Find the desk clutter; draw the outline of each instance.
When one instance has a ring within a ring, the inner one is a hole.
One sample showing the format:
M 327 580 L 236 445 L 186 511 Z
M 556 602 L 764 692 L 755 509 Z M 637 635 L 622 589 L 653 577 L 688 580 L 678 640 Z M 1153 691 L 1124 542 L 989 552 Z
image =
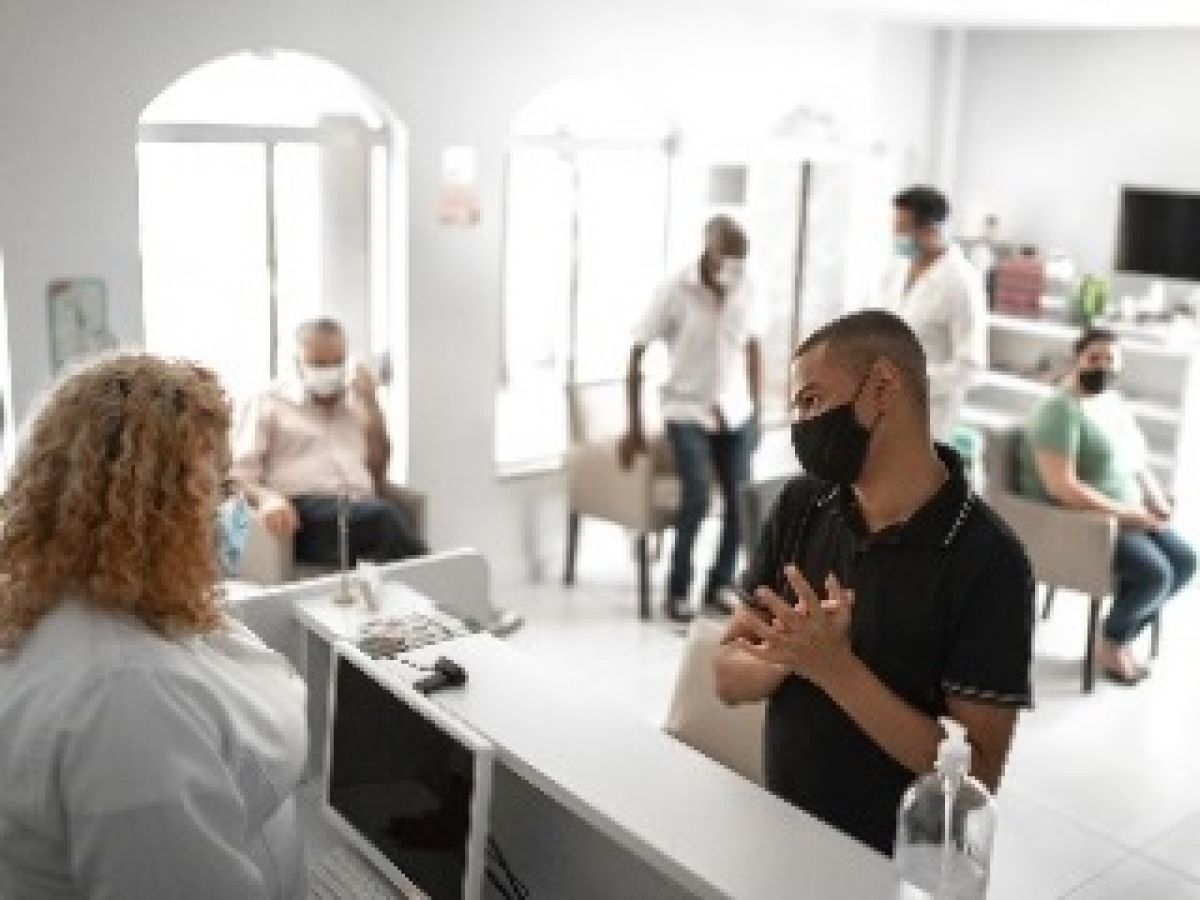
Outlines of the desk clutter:
M 359 637 L 354 643 L 365 655 L 375 660 L 385 660 L 394 659 L 405 653 L 474 633 L 468 627 L 447 616 L 433 613 L 409 613 L 397 616 L 383 616 L 370 619 L 361 626 Z

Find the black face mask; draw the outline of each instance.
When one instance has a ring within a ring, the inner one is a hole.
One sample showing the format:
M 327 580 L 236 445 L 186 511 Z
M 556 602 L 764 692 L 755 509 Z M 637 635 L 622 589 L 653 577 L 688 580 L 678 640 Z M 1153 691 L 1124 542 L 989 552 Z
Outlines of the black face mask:
M 1104 392 L 1111 387 L 1116 379 L 1117 374 L 1116 370 L 1105 368 L 1090 368 L 1079 371 L 1078 381 L 1081 392 L 1088 396 L 1094 396 Z
M 872 431 L 861 424 L 855 416 L 854 405 L 870 375 L 859 386 L 854 395 L 849 401 L 812 418 L 793 423 L 791 427 L 792 443 L 797 459 L 805 472 L 827 481 L 842 485 L 852 484 L 858 477 L 865 463 Z

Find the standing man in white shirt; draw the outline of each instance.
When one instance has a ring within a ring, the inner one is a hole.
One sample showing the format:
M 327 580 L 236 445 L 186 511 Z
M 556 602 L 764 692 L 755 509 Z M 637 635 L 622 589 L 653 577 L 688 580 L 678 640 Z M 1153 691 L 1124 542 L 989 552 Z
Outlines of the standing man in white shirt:
M 916 333 L 928 360 L 932 433 L 936 440 L 950 442 L 970 382 L 987 364 L 986 300 L 982 276 L 957 245 L 949 241 L 944 232 L 951 208 L 945 196 L 933 187 L 913 186 L 894 196 L 895 259 L 888 269 L 876 304 L 900 316 Z
M 702 605 L 705 609 L 727 615 L 732 610 L 724 592 L 732 585 L 740 539 L 738 489 L 749 478 L 751 458 L 756 445 L 761 404 L 761 357 L 762 315 L 743 277 L 748 243 L 743 230 L 730 217 L 718 216 L 706 223 L 702 258 L 669 280 L 659 289 L 650 309 L 636 329 L 628 369 L 629 428 L 619 445 L 620 462 L 626 469 L 647 447 L 640 414 L 641 362 L 647 345 L 660 339 L 670 348 L 670 375 L 662 390 L 663 411 L 681 489 L 665 609 L 669 620 L 686 623 L 692 616 L 688 606 L 694 542 L 709 503 L 712 475 L 716 476 L 722 495 L 724 519 L 717 558 L 709 572 Z

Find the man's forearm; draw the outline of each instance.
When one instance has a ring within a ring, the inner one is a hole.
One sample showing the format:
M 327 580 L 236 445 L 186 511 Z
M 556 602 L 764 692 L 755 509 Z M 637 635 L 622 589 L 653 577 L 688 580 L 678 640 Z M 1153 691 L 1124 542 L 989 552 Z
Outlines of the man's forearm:
M 630 356 L 627 374 L 626 385 L 629 433 L 637 435 L 642 434 L 641 396 L 641 385 L 642 379 L 640 363 L 641 363 L 642 351 L 640 347 L 635 347 Z
M 754 407 L 756 413 L 761 413 L 762 405 L 762 377 L 763 373 L 761 347 L 757 340 L 752 340 L 746 345 L 747 382 Z
M 722 702 L 730 706 L 761 701 L 770 696 L 777 689 L 787 676 L 787 671 L 781 667 L 768 664 L 752 657 L 733 646 L 724 646 L 719 649 L 714 661 L 714 671 L 717 693 Z
M 385 480 L 390 457 L 391 447 L 383 412 L 378 402 L 373 395 L 362 397 L 367 420 L 365 436 L 367 447 L 367 468 L 377 485 L 382 485 Z
M 943 734 L 937 721 L 914 708 L 885 685 L 861 660 L 851 656 L 819 686 L 858 726 L 869 737 L 893 759 L 914 773 L 921 774 L 932 771 Z

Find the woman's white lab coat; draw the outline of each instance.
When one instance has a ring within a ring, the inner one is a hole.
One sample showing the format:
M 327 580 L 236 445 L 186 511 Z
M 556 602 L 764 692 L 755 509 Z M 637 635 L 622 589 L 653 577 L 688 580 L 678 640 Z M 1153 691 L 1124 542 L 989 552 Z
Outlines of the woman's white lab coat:
M 165 640 L 134 619 L 67 602 L 44 618 L 14 653 L 0 657 L 0 898 L 90 898 L 101 900 L 288 898 L 304 895 L 303 852 L 296 826 L 293 793 L 303 773 L 306 752 L 305 687 L 286 662 L 235 621 L 213 634 L 177 641 Z

